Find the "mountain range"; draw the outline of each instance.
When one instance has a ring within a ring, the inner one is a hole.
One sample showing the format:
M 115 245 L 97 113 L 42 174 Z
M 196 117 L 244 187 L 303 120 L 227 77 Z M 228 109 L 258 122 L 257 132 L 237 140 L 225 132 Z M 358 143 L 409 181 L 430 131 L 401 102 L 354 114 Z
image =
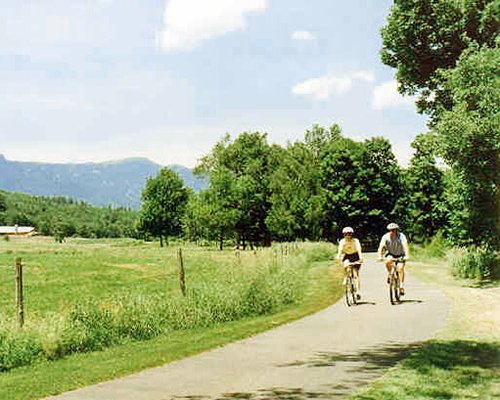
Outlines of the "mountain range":
M 140 198 L 147 179 L 155 176 L 163 166 L 155 163 L 145 158 L 133 158 L 110 162 L 77 164 L 73 163 L 57 164 L 33 162 L 10 161 L 0 154 L 0 189 L 13 192 L 20 192 L 40 196 L 64 196 L 87 202 L 95 206 L 122 206 L 136 209 L 140 208 L 141 202 Z M 197 192 L 208 185 L 202 178 L 194 176 L 191 169 L 178 165 L 169 165 L 168 167 L 177 172 L 184 181 L 185 185 Z

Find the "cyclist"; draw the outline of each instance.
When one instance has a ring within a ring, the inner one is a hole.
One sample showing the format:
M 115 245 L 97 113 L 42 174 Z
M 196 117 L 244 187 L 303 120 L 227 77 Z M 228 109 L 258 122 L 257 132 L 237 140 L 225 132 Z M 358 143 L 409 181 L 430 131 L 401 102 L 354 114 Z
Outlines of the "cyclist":
M 410 255 L 408 242 L 406 236 L 400 231 L 400 227 L 395 223 L 389 223 L 387 227 L 388 232 L 382 236 L 378 250 L 379 259 L 382 260 L 385 253 L 385 263 L 387 271 L 389 275 L 393 265 L 394 259 L 402 257 L 404 261 L 408 261 Z M 405 263 L 403 262 L 397 264 L 401 279 L 400 295 L 404 295 L 405 292 L 404 287 L 404 277 L 405 279 L 404 267 Z M 387 283 L 391 283 L 389 277 L 387 279 Z
M 353 268 L 354 275 L 356 276 L 357 288 L 357 299 L 359 300 L 361 297 L 360 291 L 361 289 L 359 272 L 363 259 L 360 241 L 356 238 L 353 237 L 354 231 L 352 227 L 345 227 L 342 231 L 344 238 L 340 240 L 338 248 L 338 253 L 336 257 L 338 261 L 341 261 L 345 269 L 345 273 L 348 274 L 348 268 Z M 346 278 L 344 278 L 344 286 L 346 283 Z M 351 264 L 356 262 L 356 264 L 352 265 Z

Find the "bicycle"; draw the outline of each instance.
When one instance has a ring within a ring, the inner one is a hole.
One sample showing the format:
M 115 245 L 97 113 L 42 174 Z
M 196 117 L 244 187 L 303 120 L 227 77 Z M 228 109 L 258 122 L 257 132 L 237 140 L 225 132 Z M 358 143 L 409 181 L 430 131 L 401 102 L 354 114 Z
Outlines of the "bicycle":
M 358 279 L 354 273 L 354 267 L 362 265 L 358 262 L 354 262 L 344 266 L 348 271 L 345 278 L 345 297 L 347 306 L 356 305 L 358 300 L 358 294 L 357 290 L 358 284 Z
M 401 284 L 400 275 L 397 266 L 400 263 L 405 264 L 405 260 L 404 257 L 399 257 L 393 259 L 392 267 L 389 276 L 389 291 L 390 301 L 392 305 L 394 305 L 400 302 L 401 292 L 400 294 Z

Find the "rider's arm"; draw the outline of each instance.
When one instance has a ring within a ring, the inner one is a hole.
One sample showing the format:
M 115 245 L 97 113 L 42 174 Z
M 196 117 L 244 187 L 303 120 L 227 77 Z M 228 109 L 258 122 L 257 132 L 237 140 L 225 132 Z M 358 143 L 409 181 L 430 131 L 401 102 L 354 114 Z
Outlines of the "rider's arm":
M 380 242 L 378 249 L 378 257 L 379 259 L 383 259 L 383 255 L 385 247 L 385 236 L 383 236 Z
M 402 232 L 401 234 L 401 240 L 404 250 L 405 254 L 405 258 L 407 261 L 410 257 L 409 245 L 406 237 Z
M 342 255 L 343 251 L 342 252 L 344 244 L 345 240 L 346 239 L 341 239 L 338 246 L 338 252 L 336 258 L 337 260 L 341 260 Z
M 356 237 L 355 240 L 355 244 L 357 252 L 359 256 L 360 262 L 363 262 L 363 258 L 361 246 L 360 242 Z

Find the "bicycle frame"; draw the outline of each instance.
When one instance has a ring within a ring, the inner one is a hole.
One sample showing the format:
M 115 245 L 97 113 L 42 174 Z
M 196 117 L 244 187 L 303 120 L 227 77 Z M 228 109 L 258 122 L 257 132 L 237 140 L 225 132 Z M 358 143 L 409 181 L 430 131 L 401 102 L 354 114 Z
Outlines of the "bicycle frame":
M 401 289 L 400 275 L 398 270 L 397 265 L 401 263 L 404 265 L 405 261 L 403 257 L 393 259 L 391 270 L 389 276 L 390 281 L 389 282 L 389 294 L 391 304 L 396 304 L 400 302 L 400 287 Z
M 349 264 L 344 267 L 346 272 L 346 277 L 345 294 L 346 304 L 349 306 L 357 304 L 357 278 L 354 272 L 354 266 L 361 265 L 359 262 L 355 262 Z

